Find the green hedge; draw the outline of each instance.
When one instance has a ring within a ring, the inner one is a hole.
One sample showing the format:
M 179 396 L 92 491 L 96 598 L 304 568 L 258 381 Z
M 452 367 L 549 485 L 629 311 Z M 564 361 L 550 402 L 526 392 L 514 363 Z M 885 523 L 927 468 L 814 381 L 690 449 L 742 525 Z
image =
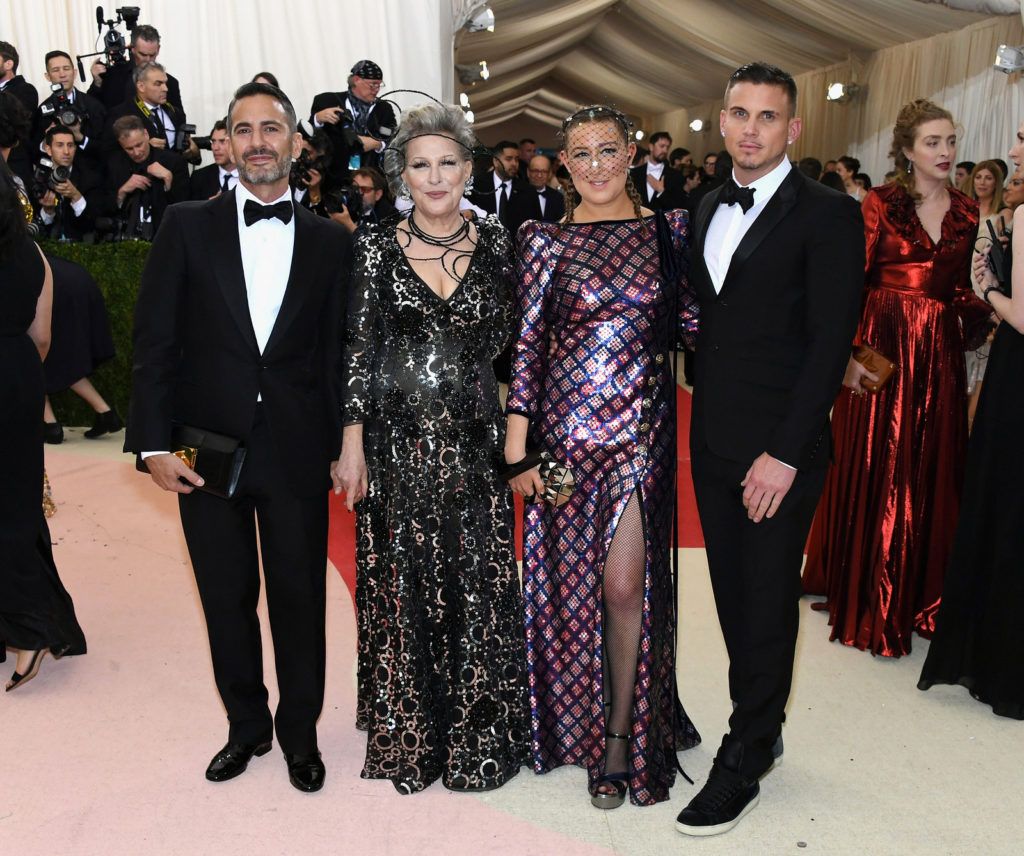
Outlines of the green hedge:
M 132 360 L 131 339 L 133 313 L 142 273 L 150 248 L 147 242 L 135 241 L 94 245 L 70 242 L 44 241 L 40 243 L 44 252 L 79 264 L 88 270 L 97 282 L 105 300 L 116 350 L 115 357 L 99 367 L 91 378 L 99 393 L 125 418 L 130 397 Z M 78 396 L 68 390 L 52 396 L 51 401 L 58 419 L 65 425 L 92 426 L 95 414 Z

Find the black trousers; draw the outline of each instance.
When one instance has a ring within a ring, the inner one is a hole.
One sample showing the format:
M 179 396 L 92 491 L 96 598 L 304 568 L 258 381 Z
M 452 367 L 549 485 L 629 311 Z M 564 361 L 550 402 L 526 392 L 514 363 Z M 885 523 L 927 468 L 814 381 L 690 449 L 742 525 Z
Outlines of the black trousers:
M 753 524 L 742 504 L 742 482 L 752 461 L 744 464 L 721 458 L 705 448 L 692 450 L 692 473 L 718 615 L 730 660 L 729 677 L 730 696 L 735 704 L 728 737 L 743 745 L 740 773 L 752 780 L 767 771 L 773 763 L 771 748 L 781 729 L 790 690 L 799 618 L 800 579 L 803 551 L 824 482 L 825 470 L 800 471 L 774 517 Z
M 197 491 L 180 497 L 178 506 L 206 620 L 216 683 L 228 715 L 230 742 L 253 744 L 271 740 L 275 727 L 283 752 L 306 755 L 317 749 L 316 724 L 323 705 L 325 674 L 325 608 L 328 495 L 302 498 L 291 493 L 282 462 L 277 459 L 260 406 L 256 417 L 237 494 L 231 501 Z M 256 611 L 260 588 L 257 530 L 267 590 L 268 609 L 275 654 L 280 701 L 272 720 L 264 683 L 260 626 Z

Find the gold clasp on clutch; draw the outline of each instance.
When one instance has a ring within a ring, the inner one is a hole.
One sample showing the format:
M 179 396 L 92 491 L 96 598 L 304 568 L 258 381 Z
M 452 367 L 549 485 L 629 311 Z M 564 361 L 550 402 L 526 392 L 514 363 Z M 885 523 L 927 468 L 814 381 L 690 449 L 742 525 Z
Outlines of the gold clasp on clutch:
M 198 449 L 194 447 L 184 447 L 172 453 L 179 458 L 188 468 L 194 471 L 198 453 Z

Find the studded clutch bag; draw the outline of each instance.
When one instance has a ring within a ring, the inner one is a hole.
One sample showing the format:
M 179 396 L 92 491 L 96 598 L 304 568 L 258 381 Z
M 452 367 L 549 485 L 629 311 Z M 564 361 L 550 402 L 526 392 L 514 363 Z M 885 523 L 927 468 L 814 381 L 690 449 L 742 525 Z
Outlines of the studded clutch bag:
M 570 468 L 554 459 L 548 452 L 535 450 L 530 452 L 518 463 L 499 466 L 499 475 L 503 480 L 507 481 L 535 467 L 539 467 L 539 475 L 545 486 L 540 498 L 535 495 L 526 498 L 526 502 L 534 502 L 541 499 L 556 507 L 563 505 L 571 497 L 575 487 L 575 480 Z

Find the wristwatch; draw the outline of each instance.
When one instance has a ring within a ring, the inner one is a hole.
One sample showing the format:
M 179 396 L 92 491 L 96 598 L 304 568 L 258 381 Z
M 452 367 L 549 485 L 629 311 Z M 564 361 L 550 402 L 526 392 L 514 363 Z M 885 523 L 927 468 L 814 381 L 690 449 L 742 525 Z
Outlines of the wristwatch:
M 998 286 L 991 286 L 984 289 L 983 294 L 983 299 L 992 306 L 990 298 L 990 293 L 994 291 L 1003 294 L 1002 289 Z

